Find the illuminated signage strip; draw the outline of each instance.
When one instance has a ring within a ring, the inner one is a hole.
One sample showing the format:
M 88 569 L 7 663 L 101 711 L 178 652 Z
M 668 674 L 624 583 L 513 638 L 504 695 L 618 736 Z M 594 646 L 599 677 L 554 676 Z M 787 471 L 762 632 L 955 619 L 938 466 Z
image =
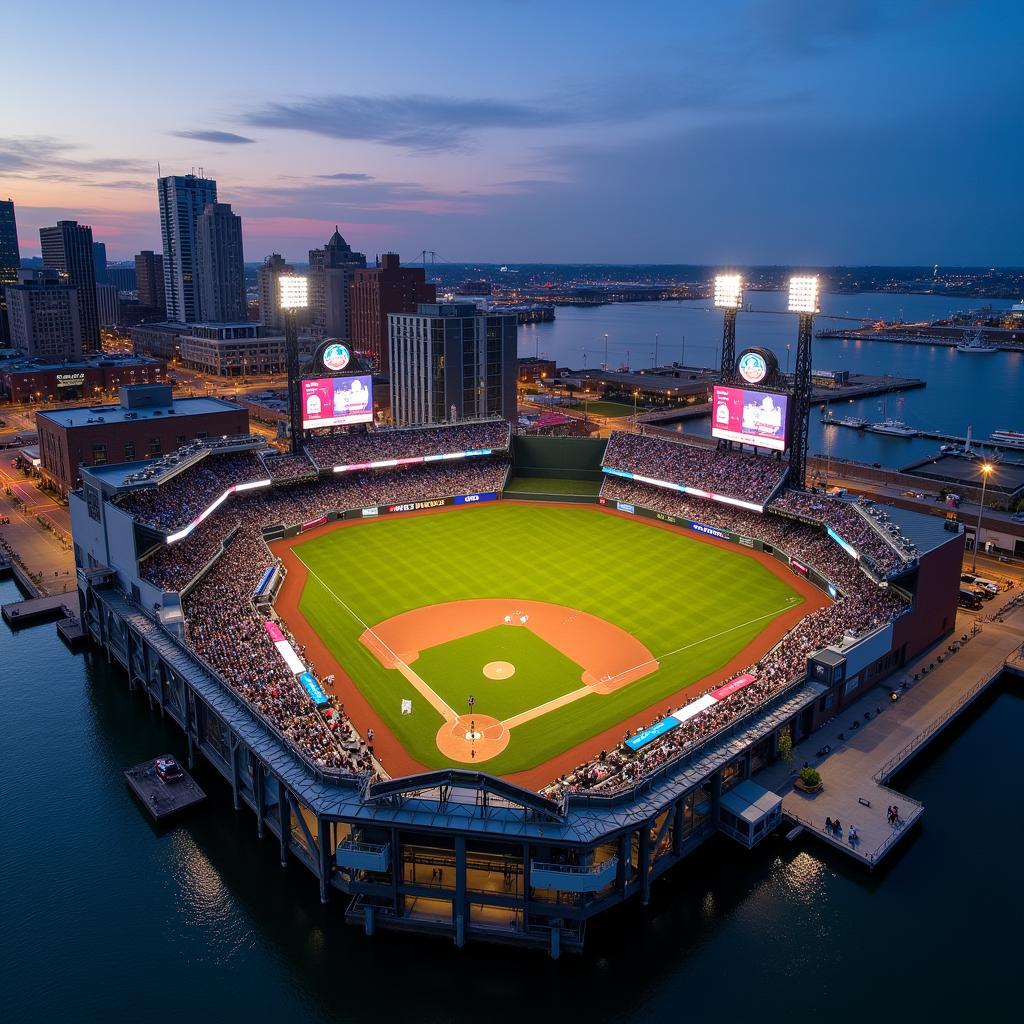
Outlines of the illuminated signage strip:
M 355 464 L 339 465 L 333 467 L 333 473 L 339 473 L 370 469 L 386 468 L 395 466 L 455 459 L 493 454 L 491 449 L 480 449 L 452 453 L 438 454 L 423 456 L 408 457 Z
M 658 722 L 640 731 L 625 741 L 625 745 L 635 751 L 640 749 L 667 733 L 713 707 L 727 697 L 748 685 L 756 679 L 753 675 L 744 674 L 677 710 Z
M 607 466 L 603 466 L 602 471 L 607 474 L 633 480 L 645 484 L 682 493 L 707 500 L 711 500 L 763 514 L 764 506 L 756 503 L 684 485 L 648 477 Z
M 234 485 L 226 490 L 192 522 L 181 530 L 167 536 L 166 543 L 170 545 L 186 538 L 234 493 L 270 486 L 272 480 L 266 479 Z
M 849 556 L 855 560 L 860 561 L 860 555 L 858 551 L 830 527 L 826 526 L 827 535 L 845 551 Z

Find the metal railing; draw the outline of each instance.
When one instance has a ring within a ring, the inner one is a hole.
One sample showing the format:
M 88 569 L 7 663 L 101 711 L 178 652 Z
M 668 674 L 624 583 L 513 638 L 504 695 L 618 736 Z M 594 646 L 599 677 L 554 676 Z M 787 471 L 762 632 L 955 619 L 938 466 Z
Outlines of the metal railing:
M 873 776 L 874 780 L 880 784 L 895 772 L 899 766 L 925 744 L 982 691 L 998 678 L 1001 673 L 1001 665 L 982 677 L 963 693 L 957 701 L 928 725 L 898 752 L 886 761 Z

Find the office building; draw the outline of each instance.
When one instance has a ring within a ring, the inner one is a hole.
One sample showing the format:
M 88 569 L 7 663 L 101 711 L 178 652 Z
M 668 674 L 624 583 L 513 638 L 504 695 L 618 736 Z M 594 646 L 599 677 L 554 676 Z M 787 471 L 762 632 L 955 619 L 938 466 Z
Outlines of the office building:
M 166 365 L 162 360 L 121 354 L 105 354 L 74 362 L 50 362 L 27 358 L 4 361 L 0 366 L 0 394 L 13 403 L 28 402 L 61 402 L 101 398 L 104 393 L 116 393 L 120 386 L 144 383 L 161 383 L 165 377 Z
M 165 314 L 166 306 L 163 261 L 162 255 L 147 250 L 135 255 L 135 274 L 137 295 L 140 306 L 160 311 L 161 319 Z
M 511 419 L 516 415 L 517 323 L 516 315 L 484 312 L 471 303 L 420 303 L 415 313 L 390 313 L 389 318 L 391 409 L 393 419 L 399 425 L 426 424 L 498 415 Z
M 133 462 L 169 453 L 193 440 L 248 432 L 248 412 L 236 404 L 213 398 L 172 398 L 171 386 L 159 384 L 121 387 L 117 405 L 91 406 L 42 412 L 37 415 L 38 442 L 43 480 L 64 496 L 77 485 L 80 466 L 100 466 Z
M 286 262 L 280 254 L 274 253 L 267 257 L 257 272 L 260 316 L 259 322 L 262 327 L 274 331 L 282 331 L 284 327 L 281 311 L 278 279 L 281 274 L 294 274 L 294 268 Z
M 240 377 L 285 373 L 287 369 L 287 353 L 285 336 L 252 322 L 243 321 L 235 323 L 196 323 L 177 337 L 181 365 L 206 373 L 219 376 Z
M 20 253 L 17 235 L 15 209 L 13 200 L 0 201 L 0 347 L 8 344 L 10 340 L 5 290 L 7 286 L 17 284 L 20 265 Z
M 112 266 L 108 265 L 106 273 L 108 283 L 115 285 L 123 293 L 136 291 L 136 274 L 135 267 L 131 265 L 124 265 Z M 161 319 L 165 316 L 165 310 L 161 305 L 160 312 Z
M 389 351 L 388 318 L 391 313 L 414 313 L 420 303 L 432 303 L 437 299 L 435 286 L 426 282 L 424 268 L 402 268 L 397 254 L 389 253 L 383 255 L 379 267 L 354 270 L 349 292 L 351 329 L 350 341 L 354 350 L 381 372 L 387 372 Z
M 200 313 L 197 265 L 196 231 L 198 219 L 208 204 L 217 203 L 217 184 L 215 180 L 190 175 L 161 177 L 157 181 L 163 251 L 163 265 L 165 288 L 166 314 L 168 320 L 183 323 L 195 322 L 203 318 Z
M 27 357 L 52 362 L 76 361 L 82 359 L 83 345 L 79 301 L 80 289 L 68 284 L 56 267 L 19 271 L 17 284 L 6 287 L 6 293 L 12 347 Z
M 97 283 L 96 288 L 98 319 L 101 327 L 116 327 L 121 323 L 119 289 L 115 284 L 105 283 Z
M 77 290 L 78 315 L 80 324 L 82 351 L 89 353 L 101 351 L 99 321 L 96 301 L 96 282 L 93 252 L 92 228 L 69 220 L 59 222 L 54 226 L 40 229 L 43 266 L 58 270 L 69 284 Z
M 202 321 L 212 323 L 226 323 L 246 320 L 248 311 L 245 289 L 241 218 L 232 212 L 230 204 L 208 203 L 196 223 L 196 264 L 199 286 L 199 309 Z
M 95 281 L 100 284 L 108 283 L 107 272 L 107 256 L 105 243 L 93 241 L 92 247 Z
M 351 338 L 351 319 L 349 293 L 355 270 L 367 267 L 364 253 L 355 252 L 342 236 L 336 226 L 333 234 L 323 248 L 309 251 L 309 296 L 310 326 L 313 337 L 317 340 L 327 337 Z

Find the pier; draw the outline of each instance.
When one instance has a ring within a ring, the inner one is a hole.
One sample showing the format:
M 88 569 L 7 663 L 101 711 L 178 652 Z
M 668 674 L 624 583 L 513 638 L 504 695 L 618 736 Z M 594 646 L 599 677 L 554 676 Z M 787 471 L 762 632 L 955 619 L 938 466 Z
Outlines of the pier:
M 847 340 L 948 347 L 955 347 L 979 331 L 986 342 L 1001 351 L 1022 351 L 1022 332 L 1008 329 L 967 327 L 938 327 L 931 325 L 915 330 L 908 325 L 901 330 L 884 330 L 875 328 L 823 329 L 815 333 L 815 340 Z
M 0 606 L 0 613 L 3 619 L 12 629 L 16 629 L 40 623 L 79 615 L 79 599 L 77 589 L 66 593 L 33 598 Z
M 987 622 L 979 620 L 977 613 L 961 612 L 953 636 L 839 714 L 834 721 L 794 747 L 793 760 L 768 767 L 758 776 L 758 782 L 783 796 L 783 815 L 790 823 L 868 867 L 875 868 L 924 815 L 925 807 L 918 801 L 889 787 L 886 783 L 982 696 L 1006 671 L 1024 676 L 1024 608 L 1019 605 L 1006 613 L 999 612 L 1021 591 L 1004 592 L 985 608 Z M 805 793 L 792 787 L 795 777 L 805 761 L 820 772 L 824 786 L 817 793 Z M 894 827 L 887 821 L 887 808 L 894 804 L 898 807 L 901 824 Z M 826 830 L 825 817 L 842 822 L 842 835 Z M 952 654 L 947 647 L 965 635 L 969 638 Z M 847 836 L 852 823 L 860 836 L 853 844 Z M 933 662 L 936 666 L 914 682 L 914 675 Z M 981 632 L 971 635 L 976 623 Z M 827 754 L 818 755 L 827 746 L 831 748 Z
M 174 783 L 164 783 L 156 773 L 154 759 L 125 770 L 124 775 L 130 788 L 154 821 L 160 822 L 185 810 L 204 800 L 206 795 L 182 766 L 184 778 Z

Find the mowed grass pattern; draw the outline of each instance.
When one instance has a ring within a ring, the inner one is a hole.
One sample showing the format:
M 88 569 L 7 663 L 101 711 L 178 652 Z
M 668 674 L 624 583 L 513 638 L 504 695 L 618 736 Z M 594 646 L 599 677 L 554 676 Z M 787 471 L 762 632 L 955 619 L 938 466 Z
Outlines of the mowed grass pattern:
M 508 749 L 486 764 L 489 771 L 504 774 L 531 768 L 719 669 L 784 611 L 803 601 L 793 588 L 740 550 L 724 550 L 684 533 L 612 515 L 593 507 L 526 506 L 509 502 L 426 515 L 397 516 L 341 528 L 296 546 L 295 551 L 311 572 L 300 603 L 303 614 L 414 758 L 430 768 L 453 764 L 436 749 L 435 735 L 443 720 L 396 670 L 385 670 L 357 639 L 364 628 L 414 608 L 460 600 L 499 598 L 546 601 L 577 608 L 613 622 L 640 639 L 661 662 L 660 670 L 608 696 L 593 694 L 514 729 Z M 445 674 L 444 690 L 454 694 L 480 688 L 481 648 L 454 643 L 435 648 L 429 662 L 431 675 Z M 532 683 L 522 689 L 522 703 L 511 712 L 527 710 L 565 691 L 557 672 L 547 685 Z M 401 698 L 414 699 L 414 715 L 400 716 Z M 452 648 L 445 669 L 444 648 Z

